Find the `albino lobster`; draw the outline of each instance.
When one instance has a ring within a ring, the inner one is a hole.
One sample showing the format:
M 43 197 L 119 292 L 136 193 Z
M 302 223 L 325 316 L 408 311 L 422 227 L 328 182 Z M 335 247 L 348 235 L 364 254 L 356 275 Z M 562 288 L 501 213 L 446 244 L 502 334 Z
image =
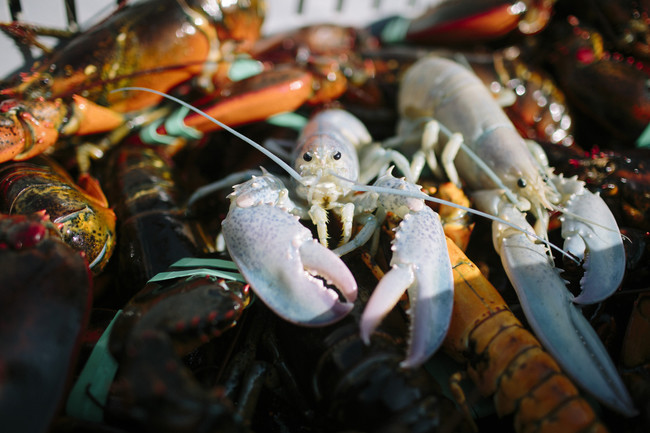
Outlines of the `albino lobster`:
M 599 338 L 584 317 L 577 305 L 599 302 L 611 295 L 621 284 L 625 268 L 625 255 L 621 235 L 613 215 L 602 199 L 585 188 L 583 182 L 554 174 L 538 145 L 523 139 L 478 77 L 462 65 L 446 58 L 432 56 L 419 60 L 406 73 L 401 83 L 399 105 L 401 119 L 399 135 L 406 138 L 424 124 L 423 145 L 430 166 L 437 170 L 437 156 L 441 156 L 443 165 L 449 178 L 456 183 L 463 183 L 473 194 L 474 201 L 478 208 L 531 231 L 526 212 L 536 220 L 537 234 L 545 238 L 550 211 L 560 211 L 565 248 L 582 262 L 584 275 L 581 281 L 582 293 L 574 297 L 568 290 L 546 245 L 534 242 L 527 234 L 496 221 L 492 224 L 494 244 L 510 280 L 514 285 L 529 323 L 539 338 L 569 375 L 604 404 L 628 416 L 635 414 L 630 397 Z M 436 132 L 442 129 L 451 137 L 444 147 Z
M 356 285 L 354 277 L 338 257 L 367 242 L 388 212 L 404 218 L 396 232 L 390 271 L 378 286 L 365 309 L 360 325 L 363 338 L 367 340 L 381 319 L 396 303 L 406 289 L 410 293 L 411 335 L 403 367 L 414 367 L 422 364 L 440 347 L 448 330 L 453 304 L 453 281 L 446 243 L 439 219 L 424 202 L 432 198 L 420 192 L 418 187 L 405 179 L 397 179 L 382 169 L 393 161 L 403 172 L 410 169 L 403 156 L 397 152 L 380 148 L 370 142 L 369 134 L 356 118 L 340 110 L 328 110 L 315 116 L 303 131 L 293 156 L 295 167 L 302 171 L 301 176 L 267 150 L 229 128 L 224 127 L 273 158 L 297 180 L 296 194 L 310 205 L 309 211 L 299 205 L 279 178 L 266 172 L 236 187 L 231 196 L 231 208 L 223 224 L 226 245 L 232 257 L 255 292 L 274 311 L 287 320 L 307 326 L 322 326 L 337 321 L 349 312 L 356 297 Z M 596 352 L 597 362 L 605 368 L 606 379 L 613 386 L 603 389 L 602 401 L 621 412 L 631 415 L 635 412 L 604 348 L 602 353 Z M 328 225 L 321 219 L 330 209 L 338 214 L 343 226 L 342 245 L 332 251 L 316 242 L 309 231 L 298 222 L 298 216 L 310 217 L 318 230 L 322 245 L 326 243 Z M 471 211 L 491 218 L 526 239 L 535 238 L 545 258 L 547 247 L 556 248 L 519 220 L 516 224 L 475 210 Z M 357 184 L 346 177 L 378 178 L 374 186 Z M 352 226 L 352 220 L 363 225 L 357 236 L 348 238 L 346 226 Z M 347 171 L 338 171 L 336 163 L 352 160 Z M 603 347 L 591 340 L 587 352 Z M 611 401 L 610 393 L 617 393 L 620 398 L 618 405 Z M 590 338 L 588 328 L 579 330 Z M 371 175 L 362 170 L 369 167 Z

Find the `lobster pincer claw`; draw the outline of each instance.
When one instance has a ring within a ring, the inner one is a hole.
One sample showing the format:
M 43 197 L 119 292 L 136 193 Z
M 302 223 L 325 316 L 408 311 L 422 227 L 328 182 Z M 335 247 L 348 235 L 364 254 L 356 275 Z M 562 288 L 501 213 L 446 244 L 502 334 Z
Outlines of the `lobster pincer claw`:
M 236 187 L 231 197 L 232 202 L 230 210 L 222 224 L 223 234 L 228 251 L 244 277 L 258 297 L 271 309 L 287 321 L 305 326 L 323 326 L 340 320 L 350 312 L 357 294 L 356 282 L 350 271 L 339 257 L 313 239 L 312 233 L 298 221 L 298 217 L 288 212 L 288 207 L 280 206 L 280 202 L 287 203 L 286 189 L 279 188 L 276 203 L 256 202 L 251 197 L 268 197 L 272 195 L 265 188 L 270 184 L 263 182 L 270 178 L 281 185 L 280 181 L 268 173 Z M 338 292 L 330 288 L 335 286 Z
M 392 212 L 403 219 L 395 230 L 392 248 L 391 270 L 383 276 L 370 298 L 362 314 L 360 326 L 362 339 L 369 343 L 370 336 L 385 316 L 397 303 L 406 290 L 409 298 L 410 333 L 406 359 L 399 364 L 405 368 L 414 368 L 424 363 L 441 345 L 448 331 L 453 308 L 453 293 L 454 289 L 453 276 L 444 233 L 440 218 L 423 200 L 382 194 L 379 199 L 379 207 Z M 395 179 L 390 173 L 377 181 L 375 185 L 389 188 L 408 189 L 419 192 L 418 186 L 401 179 Z
M 637 413 L 627 389 L 623 383 L 613 362 L 598 336 L 576 304 L 564 281 L 550 259 L 545 245 L 537 242 L 521 231 L 495 222 L 493 229 L 495 245 L 501 257 L 506 272 L 516 291 L 523 310 L 532 329 L 545 348 L 553 355 L 560 366 L 585 390 L 605 405 L 627 416 L 633 416 Z M 531 234 L 534 230 L 527 222 L 523 214 L 511 204 L 501 204 L 500 216 L 519 227 L 528 230 Z
M 562 236 L 565 240 L 564 248 L 584 261 L 583 267 L 585 272 L 580 282 L 582 292 L 572 301 L 581 304 L 590 304 L 602 301 L 611 295 L 621 284 L 626 266 L 625 253 L 622 237 L 615 219 L 608 207 L 600 196 L 585 189 L 584 183 L 574 178 L 566 178 L 562 176 L 552 178 L 557 189 L 561 193 L 565 211 L 562 217 Z

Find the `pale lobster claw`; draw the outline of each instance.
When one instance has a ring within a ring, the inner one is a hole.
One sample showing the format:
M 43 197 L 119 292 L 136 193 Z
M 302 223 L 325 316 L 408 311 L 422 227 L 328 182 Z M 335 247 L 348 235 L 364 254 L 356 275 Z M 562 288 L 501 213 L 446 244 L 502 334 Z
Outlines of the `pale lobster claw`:
M 609 407 L 628 416 L 633 416 L 637 413 L 627 389 L 623 383 L 614 364 L 595 331 L 575 304 L 575 300 L 567 288 L 565 282 L 549 257 L 547 247 L 542 243 L 537 242 L 521 231 L 498 222 L 493 222 L 493 237 L 496 249 L 500 254 L 505 270 L 517 293 L 523 310 L 531 327 L 544 346 L 562 367 L 576 382 Z M 500 205 L 499 215 L 506 220 L 533 233 L 533 229 L 526 220 L 524 215 L 512 204 L 502 201 Z M 610 266 L 604 266 L 600 275 L 604 280 Z M 590 248 L 594 248 L 594 242 L 590 240 L 585 242 Z M 594 278 L 600 277 L 588 276 L 588 285 L 593 283 Z M 575 202 L 568 206 L 579 211 L 584 209 L 575 209 Z M 588 197 L 591 193 L 587 192 L 583 197 Z M 591 267 L 602 266 L 591 263 Z M 593 200 L 586 198 L 587 204 Z
M 285 320 L 305 326 L 323 326 L 341 319 L 350 312 L 357 294 L 356 281 L 347 267 L 338 256 L 314 240 L 310 231 L 299 222 L 297 217 L 289 213 L 294 207 L 282 182 L 274 176 L 265 172 L 262 176 L 256 177 L 235 187 L 234 192 L 230 194 L 231 206 L 228 215 L 222 222 L 223 234 L 229 253 L 244 277 L 258 297 L 270 308 Z M 337 292 L 325 286 L 323 280 L 337 288 L 346 302 L 341 301 Z
M 625 252 L 620 232 L 615 219 L 608 207 L 599 195 L 590 192 L 584 187 L 584 183 L 574 178 L 566 178 L 562 176 L 553 176 L 552 180 L 562 197 L 560 202 L 564 204 L 565 211 L 562 217 L 562 236 L 565 240 L 564 249 L 584 260 L 584 275 L 579 284 L 583 291 L 572 301 L 581 304 L 590 304 L 602 301 L 611 295 L 620 285 L 623 279 L 626 264 L 625 259 Z
M 410 303 L 409 314 L 411 322 L 411 329 L 406 359 L 400 365 L 405 368 L 416 367 L 425 362 L 441 345 L 449 327 L 453 306 L 453 295 L 454 285 L 451 265 L 446 245 L 446 239 L 439 216 L 421 199 L 412 198 L 391 194 L 378 194 L 378 213 L 390 211 L 403 219 L 395 231 L 395 238 L 392 245 L 393 255 L 391 261 L 391 270 L 383 276 L 370 298 L 362 314 L 360 326 L 362 339 L 368 342 L 372 333 L 386 315 L 397 303 L 404 292 L 408 291 Z M 389 172 L 375 181 L 375 186 L 420 193 L 418 186 L 403 179 L 397 179 Z

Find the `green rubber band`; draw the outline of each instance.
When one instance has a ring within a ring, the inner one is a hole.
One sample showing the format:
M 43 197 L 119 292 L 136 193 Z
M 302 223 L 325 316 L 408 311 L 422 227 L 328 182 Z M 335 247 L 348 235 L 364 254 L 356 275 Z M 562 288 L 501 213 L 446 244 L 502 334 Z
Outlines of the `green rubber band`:
M 168 135 L 175 137 L 179 137 L 189 139 L 200 139 L 204 134 L 197 129 L 187 126 L 184 122 L 185 117 L 189 114 L 190 110 L 185 107 L 181 107 L 170 115 L 165 122 L 165 127 Z
M 237 270 L 236 266 L 233 262 L 219 259 L 193 258 L 183 258 L 171 265 L 169 271 L 158 273 L 147 282 L 156 282 L 179 278 L 184 278 L 194 276 L 212 276 L 216 277 L 244 283 L 246 282 L 242 275 L 238 272 L 228 272 L 227 269 L 233 270 Z
M 209 268 L 226 269 L 236 270 L 238 269 L 235 263 L 231 261 L 214 258 L 197 258 L 190 257 L 186 258 L 183 258 L 172 264 L 170 267 L 174 268 L 203 267 Z
M 264 67 L 262 63 L 257 60 L 252 59 L 248 58 L 237 58 L 231 65 L 228 71 L 228 78 L 233 81 L 239 81 L 257 75 L 263 71 Z
M 158 145 L 166 145 L 164 146 L 172 145 L 176 139 L 176 138 L 169 135 L 165 135 L 157 133 L 157 128 L 162 124 L 163 120 L 160 119 L 156 121 L 149 124 L 142 128 L 139 134 L 140 138 L 143 142 L 147 144 Z
M 72 388 L 66 404 L 66 413 L 70 416 L 88 421 L 97 422 L 103 421 L 103 407 L 106 403 L 109 390 L 118 368 L 118 364 L 108 350 L 108 343 L 113 326 L 122 311 L 119 310 L 98 341 L 91 353 L 79 377 Z
M 290 128 L 299 132 L 305 127 L 309 120 L 305 116 L 292 112 L 286 112 L 284 113 L 276 114 L 266 119 L 266 122 L 275 126 L 285 127 Z
M 388 22 L 384 28 L 381 32 L 380 39 L 385 43 L 391 44 L 392 43 L 399 43 L 404 42 L 407 34 L 410 23 L 410 20 L 403 17 L 396 17 L 389 22 Z
M 211 276 L 245 283 L 245 279 L 239 273 L 235 273 L 206 268 L 197 268 L 185 270 L 163 272 L 159 273 L 149 280 L 148 282 L 158 282 L 178 278 L 182 278 L 194 276 Z
M 634 145 L 638 148 L 649 148 L 650 146 L 650 125 L 649 123 L 641 134 L 637 139 Z

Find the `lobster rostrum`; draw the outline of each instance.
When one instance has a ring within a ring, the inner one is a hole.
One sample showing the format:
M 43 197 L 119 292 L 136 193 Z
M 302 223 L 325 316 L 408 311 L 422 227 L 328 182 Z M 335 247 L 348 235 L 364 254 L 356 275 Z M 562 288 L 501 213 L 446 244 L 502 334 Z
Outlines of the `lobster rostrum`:
M 587 190 L 582 182 L 552 174 L 539 147 L 523 140 L 483 83 L 468 69 L 451 60 L 433 56 L 419 60 L 407 73 L 401 83 L 399 107 L 401 117 L 400 134 L 404 134 L 431 118 L 452 137 L 446 145 L 442 163 L 450 178 L 474 192 L 474 200 L 479 209 L 507 220 L 518 226 L 534 231 L 526 219 L 526 212 L 535 217 L 536 232 L 544 238 L 549 219 L 548 210 L 562 212 L 562 230 L 566 249 L 583 262 L 582 292 L 577 296 L 571 294 L 549 255 L 547 246 L 532 242 L 529 236 L 497 222 L 493 226 L 493 240 L 506 271 L 517 292 L 528 320 L 539 338 L 571 377 L 605 404 L 625 414 L 631 415 L 635 413 L 630 399 L 607 352 L 577 305 L 599 302 L 613 293 L 621 283 L 625 267 L 625 252 L 616 221 L 601 198 Z M 424 141 L 429 141 L 433 160 L 443 147 L 438 135 L 425 134 Z

